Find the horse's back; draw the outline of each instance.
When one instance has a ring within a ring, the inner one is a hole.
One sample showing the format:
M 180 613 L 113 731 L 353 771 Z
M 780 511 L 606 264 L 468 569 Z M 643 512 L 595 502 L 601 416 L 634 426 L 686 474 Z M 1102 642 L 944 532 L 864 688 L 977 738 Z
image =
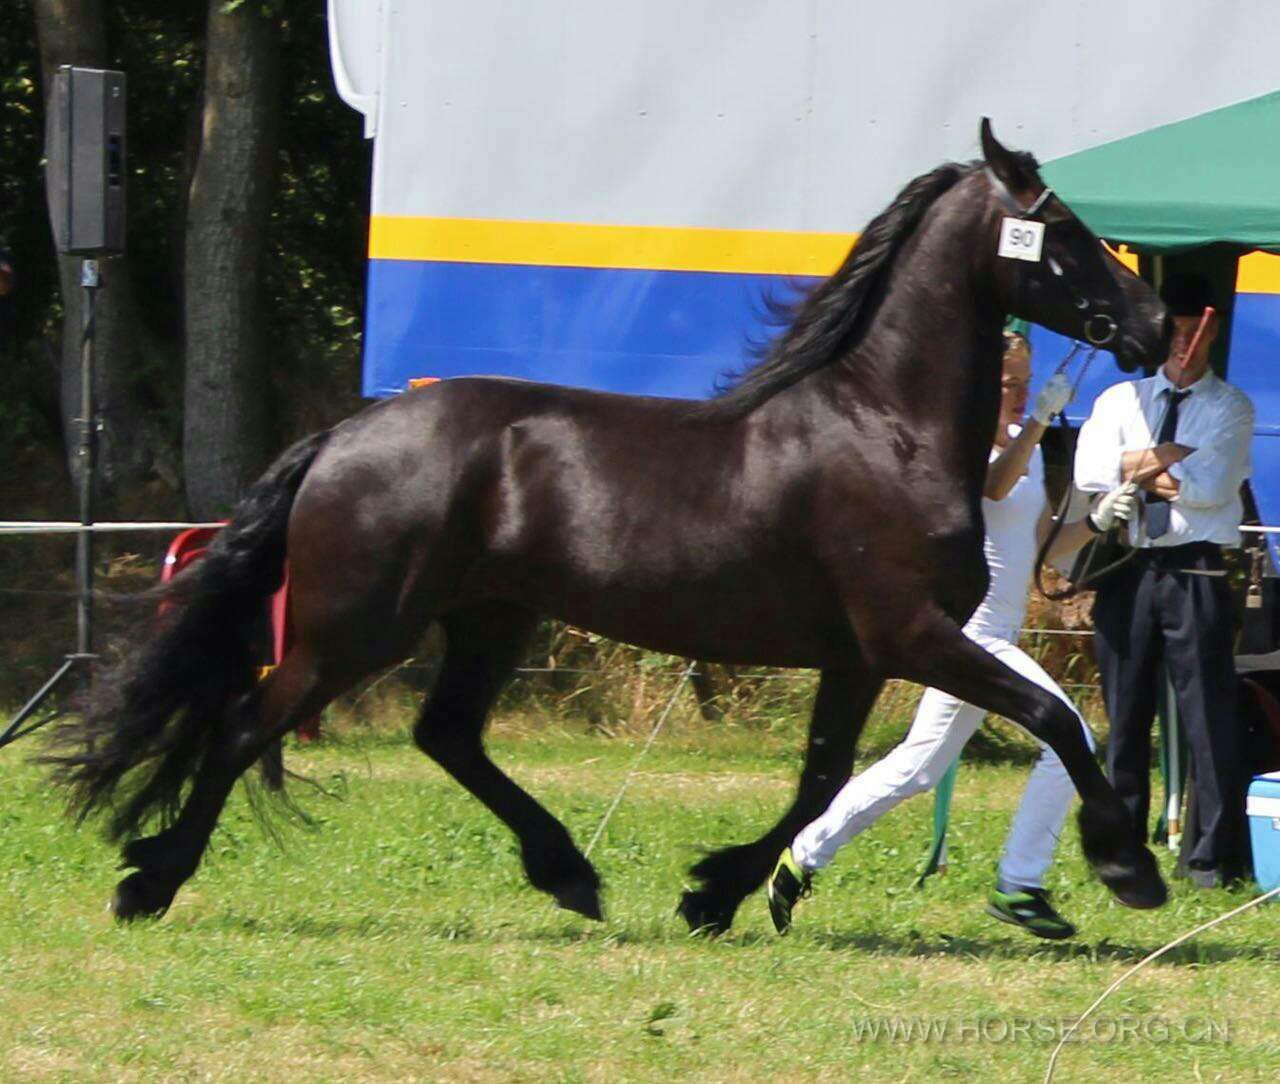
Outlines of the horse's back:
M 314 533 L 329 537 L 331 547 L 355 547 L 343 559 L 354 560 L 360 550 L 381 550 L 403 536 L 430 533 L 438 543 L 443 534 L 493 553 L 543 551 L 542 559 L 551 560 L 553 546 L 573 550 L 587 536 L 610 536 L 616 546 L 624 536 L 652 532 L 671 509 L 700 510 L 714 522 L 714 507 L 729 487 L 738 460 L 732 433 L 711 433 L 690 419 L 689 401 L 626 396 L 503 378 L 462 378 L 428 386 L 370 407 L 337 426 L 307 476 L 294 504 L 293 534 Z
M 707 436 L 692 419 L 690 401 L 622 395 L 507 378 L 471 377 L 438 382 L 372 406 L 337 426 L 299 496 L 299 504 L 322 494 L 332 498 L 334 487 L 364 502 L 398 491 L 401 508 L 418 501 L 417 520 L 434 504 L 504 481 L 502 475 L 517 463 L 541 456 L 545 466 L 563 474 L 586 470 L 600 478 L 635 473 L 626 485 L 642 484 L 642 477 L 663 474 L 665 464 L 679 464 L 683 475 L 689 463 L 681 457 L 696 450 L 702 455 L 701 467 L 715 469 L 706 459 L 710 449 L 727 443 Z

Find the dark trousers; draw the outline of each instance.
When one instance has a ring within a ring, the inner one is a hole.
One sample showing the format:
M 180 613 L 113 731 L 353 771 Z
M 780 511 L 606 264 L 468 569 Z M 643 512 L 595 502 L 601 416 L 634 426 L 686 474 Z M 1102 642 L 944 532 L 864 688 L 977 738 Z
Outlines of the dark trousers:
M 1108 776 L 1131 814 L 1137 837 L 1146 840 L 1150 798 L 1151 729 L 1163 680 L 1160 662 L 1166 663 L 1195 769 L 1195 791 L 1202 831 L 1188 859 L 1193 866 L 1237 874 L 1243 862 L 1244 830 L 1242 751 L 1233 656 L 1233 616 L 1231 595 L 1225 576 L 1202 576 L 1186 570 L 1219 571 L 1224 567 L 1218 547 L 1205 543 L 1143 551 L 1099 585 L 1094 603 L 1095 643 L 1110 727 L 1107 757 Z

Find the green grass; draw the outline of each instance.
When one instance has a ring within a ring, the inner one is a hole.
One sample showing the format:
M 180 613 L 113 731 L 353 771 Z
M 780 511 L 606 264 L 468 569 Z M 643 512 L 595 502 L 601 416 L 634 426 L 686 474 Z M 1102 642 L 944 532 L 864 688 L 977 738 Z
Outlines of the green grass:
M 1015 1022 L 1073 1017 L 1132 962 L 1180 932 L 1249 898 L 1246 892 L 1197 892 L 1175 882 L 1172 904 L 1155 914 L 1124 911 L 1088 877 L 1071 827 L 1049 884 L 1065 913 L 1083 928 L 1076 942 L 1049 945 L 987 919 L 980 910 L 1026 767 L 996 764 L 967 765 L 958 786 L 950 871 L 921 893 L 908 886 L 928 839 L 929 802 L 909 802 L 847 848 L 803 907 L 791 937 L 775 938 L 760 895 L 746 901 L 733 934 L 715 941 L 690 938 L 672 912 L 687 867 L 703 845 L 744 840 L 768 825 L 788 800 L 799 742 L 796 734 L 688 727 L 662 738 L 652 750 L 593 856 L 606 882 L 608 922 L 596 925 L 560 911 L 523 883 L 513 842 L 503 827 L 398 736 L 347 738 L 290 753 L 290 765 L 342 794 L 337 800 L 293 789 L 318 823 L 313 830 L 285 829 L 283 850 L 262 835 L 239 794 L 223 820 L 205 865 L 162 921 L 120 929 L 105 914 L 116 858 L 89 828 L 76 832 L 19 745 L 0 756 L 0 1080 L 829 1080 L 1040 1079 L 1053 1044 L 1042 1040 L 913 1042 L 858 1039 L 857 1028 L 871 1018 L 937 1016 L 996 1037 Z M 1209 933 L 1138 975 L 1102 1008 L 1108 1018 L 1225 1021 L 1230 1041 L 1090 1041 L 1067 1046 L 1057 1080 L 1274 1079 L 1280 1060 L 1275 978 L 1280 957 L 1280 908 L 1264 907 Z M 497 760 L 551 808 L 585 845 L 636 754 L 639 740 L 500 728 L 492 744 Z

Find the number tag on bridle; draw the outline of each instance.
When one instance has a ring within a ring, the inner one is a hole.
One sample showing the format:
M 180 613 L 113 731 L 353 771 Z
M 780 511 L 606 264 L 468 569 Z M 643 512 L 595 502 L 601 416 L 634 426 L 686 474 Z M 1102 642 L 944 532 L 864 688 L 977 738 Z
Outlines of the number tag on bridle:
M 1044 222 L 1011 217 L 1004 217 L 1002 221 L 997 256 L 1035 262 L 1040 262 L 1045 228 Z

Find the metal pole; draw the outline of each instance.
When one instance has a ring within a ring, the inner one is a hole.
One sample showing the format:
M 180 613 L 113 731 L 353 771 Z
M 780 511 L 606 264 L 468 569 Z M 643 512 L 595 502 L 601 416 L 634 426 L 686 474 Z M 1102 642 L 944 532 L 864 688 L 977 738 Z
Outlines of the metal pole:
M 1181 820 L 1183 800 L 1182 779 L 1182 756 L 1183 752 L 1176 694 L 1172 681 L 1165 673 L 1165 721 L 1166 761 L 1168 775 L 1166 797 L 1167 844 L 1170 850 L 1177 850 L 1181 844 L 1182 828 Z
M 40 728 L 62 713 L 56 710 L 33 723 L 27 724 L 62 680 L 78 668 L 83 669 L 86 684 L 90 675 L 88 669 L 94 659 L 92 633 L 93 547 L 91 530 L 79 530 L 77 534 L 76 555 L 77 601 L 76 607 L 77 636 L 75 653 L 66 656 L 63 664 L 0 733 L 0 748 Z M 78 447 L 80 526 L 89 528 L 93 522 L 92 505 L 96 459 L 97 422 L 94 399 L 94 322 L 97 290 L 100 284 L 97 259 L 83 259 L 81 270 L 81 283 L 84 293 L 81 324 L 81 392 Z
M 86 527 L 94 522 L 92 509 L 96 462 L 97 425 L 94 396 L 94 352 L 96 292 L 100 284 L 98 260 L 85 258 L 82 262 L 81 284 L 84 291 L 84 303 L 82 309 L 82 349 L 80 440 L 78 454 L 80 459 L 79 502 L 80 523 Z M 77 655 L 87 660 L 92 654 L 93 537 L 91 532 L 83 531 L 77 535 L 76 553 L 77 599 Z

